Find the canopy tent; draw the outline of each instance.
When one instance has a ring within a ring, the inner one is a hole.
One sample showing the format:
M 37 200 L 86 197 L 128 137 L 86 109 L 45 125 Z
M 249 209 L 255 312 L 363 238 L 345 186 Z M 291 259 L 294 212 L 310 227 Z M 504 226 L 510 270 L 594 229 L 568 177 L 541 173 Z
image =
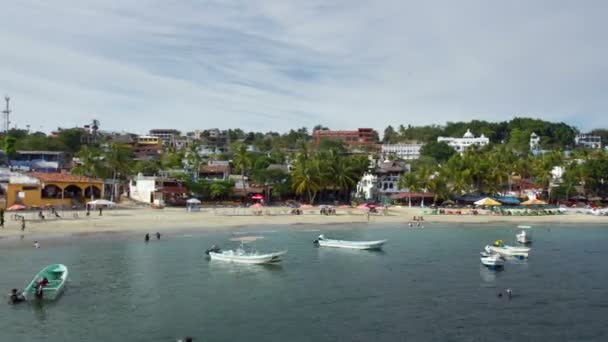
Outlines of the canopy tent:
M 191 198 L 186 201 L 187 204 L 201 204 L 201 201 L 195 198 Z
M 488 197 L 485 198 L 474 202 L 475 205 L 482 206 L 499 206 L 502 204 Z
M 544 201 L 536 199 L 529 199 L 529 200 L 523 202 L 519 205 L 529 206 L 538 205 L 544 205 L 548 204 Z
M 494 199 L 496 200 L 504 205 L 516 205 L 520 204 L 521 201 L 515 197 L 513 196 L 499 196 Z
M 26 207 L 22 205 L 16 204 L 11 206 L 6 209 L 8 211 L 15 211 L 22 210 L 26 209 Z
M 110 207 L 114 206 L 116 203 L 108 200 L 103 199 L 99 199 L 93 201 L 87 202 L 87 206 L 94 208 L 99 206 L 103 206 Z

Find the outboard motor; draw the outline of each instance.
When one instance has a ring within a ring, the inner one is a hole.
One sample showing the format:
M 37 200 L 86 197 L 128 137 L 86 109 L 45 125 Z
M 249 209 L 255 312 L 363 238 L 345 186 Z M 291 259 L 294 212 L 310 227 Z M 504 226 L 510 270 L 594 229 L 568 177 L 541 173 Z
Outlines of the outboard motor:
M 221 250 L 218 246 L 214 245 L 213 246 L 205 251 L 205 254 L 208 255 L 209 255 L 210 252 L 219 253 Z

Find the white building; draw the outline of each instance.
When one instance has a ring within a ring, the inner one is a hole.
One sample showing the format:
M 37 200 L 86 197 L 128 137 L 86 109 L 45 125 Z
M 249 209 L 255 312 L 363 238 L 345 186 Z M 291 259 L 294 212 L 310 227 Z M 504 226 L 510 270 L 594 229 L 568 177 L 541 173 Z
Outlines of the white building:
M 370 200 L 375 198 L 377 193 L 377 182 L 378 180 L 376 175 L 369 173 L 365 173 L 362 178 L 357 185 L 357 196 L 362 197 L 365 201 Z
M 594 149 L 601 149 L 602 146 L 601 141 L 601 137 L 596 135 L 586 134 L 579 134 L 575 136 L 575 145 L 579 147 Z
M 475 145 L 480 146 L 484 146 L 489 144 L 489 138 L 485 137 L 482 133 L 480 137 L 475 137 L 473 133 L 468 129 L 462 138 L 444 137 L 438 137 L 437 140 L 439 142 L 444 142 L 451 146 L 456 151 L 461 154 L 470 146 Z
M 383 144 L 381 148 L 382 154 L 385 158 L 391 155 L 395 155 L 401 159 L 406 160 L 414 160 L 420 158 L 420 151 L 423 145 L 422 143 L 413 143 L 407 144 L 404 143 L 400 144 Z
M 156 183 L 157 177 L 149 177 L 143 176 L 140 172 L 137 177 L 129 182 L 129 197 L 134 200 L 139 202 L 148 203 L 153 203 L 154 198 L 154 194 L 156 190 Z
M 540 149 L 540 137 L 536 134 L 533 132 L 532 134 L 531 132 L 529 143 L 530 151 L 536 151 Z

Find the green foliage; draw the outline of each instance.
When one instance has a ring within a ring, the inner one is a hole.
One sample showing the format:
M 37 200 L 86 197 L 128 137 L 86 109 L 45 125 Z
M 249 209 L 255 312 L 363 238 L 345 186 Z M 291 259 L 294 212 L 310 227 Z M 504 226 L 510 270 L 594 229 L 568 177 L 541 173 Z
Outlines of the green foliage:
M 444 142 L 439 142 L 433 141 L 426 144 L 421 148 L 420 153 L 421 156 L 431 157 L 439 163 L 443 163 L 447 161 L 450 157 L 456 153 L 453 148 L 448 145 L 448 144 Z
M 9 160 L 14 158 L 16 156 L 17 152 L 16 145 L 17 139 L 9 135 L 4 138 L 3 146 L 4 150 L 4 151 L 9 159 Z
M 318 147 L 319 151 L 328 151 L 332 150 L 342 154 L 346 152 L 346 148 L 344 142 L 340 139 L 332 139 L 326 138 L 328 139 L 321 139 Z
M 82 140 L 84 133 L 81 129 L 75 128 L 70 129 L 65 129 L 60 131 L 57 139 L 66 147 L 66 151 L 70 153 L 75 153 L 80 150 L 82 144 Z

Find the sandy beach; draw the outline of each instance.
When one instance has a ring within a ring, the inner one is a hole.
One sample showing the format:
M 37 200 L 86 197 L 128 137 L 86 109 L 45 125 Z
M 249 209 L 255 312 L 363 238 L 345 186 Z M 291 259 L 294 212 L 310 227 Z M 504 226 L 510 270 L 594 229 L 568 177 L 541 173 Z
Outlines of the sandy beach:
M 303 215 L 291 215 L 289 208 L 273 207 L 265 208 L 261 215 L 254 215 L 250 208 L 203 208 L 200 212 L 188 212 L 183 208 L 152 209 L 152 208 L 115 208 L 115 209 L 104 210 L 101 217 L 96 210 L 87 218 L 84 212 L 64 211 L 60 212 L 61 218 L 47 216 L 44 220 L 39 219 L 36 212 L 17 212 L 18 215 L 26 215 L 26 230 L 21 230 L 21 222 L 13 219 L 14 213 L 6 212 L 5 228 L 0 229 L 0 239 L 19 236 L 84 235 L 104 232 L 167 232 L 174 230 L 191 230 L 220 229 L 224 227 L 247 227 L 257 225 L 294 225 L 295 226 L 323 225 L 358 223 L 368 223 L 366 212 L 356 209 L 337 209 L 337 215 L 320 215 L 318 208 L 305 209 Z M 508 222 L 514 224 L 556 223 L 608 224 L 608 216 L 595 216 L 581 213 L 569 213 L 564 215 L 547 215 L 548 216 L 426 215 L 423 214 L 426 209 L 390 207 L 388 214 L 370 214 L 369 224 L 396 224 L 403 223 L 405 226 L 414 216 L 424 215 L 426 225 L 436 223 L 472 223 L 473 224 Z

